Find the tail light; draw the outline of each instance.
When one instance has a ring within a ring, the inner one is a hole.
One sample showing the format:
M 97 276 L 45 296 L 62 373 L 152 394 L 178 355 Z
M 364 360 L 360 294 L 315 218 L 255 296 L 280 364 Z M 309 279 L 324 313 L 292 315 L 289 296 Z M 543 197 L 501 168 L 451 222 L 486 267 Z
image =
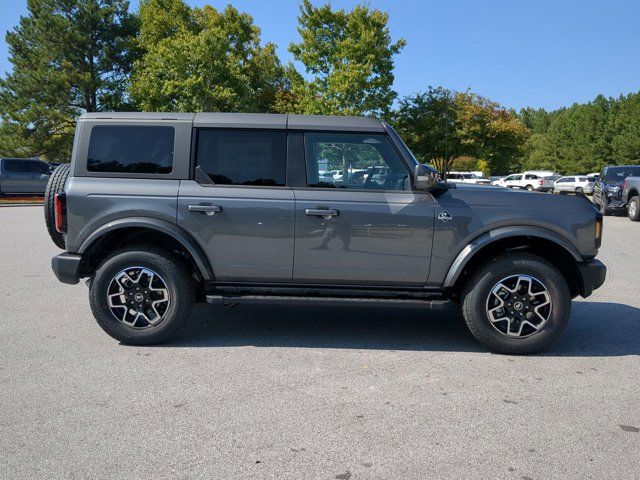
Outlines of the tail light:
M 543 180 L 538 180 L 538 185 L 542 186 L 543 184 Z
M 625 191 L 626 189 L 626 180 L 627 182 L 626 178 L 625 178 L 622 185 L 622 190 Z
M 603 218 L 602 214 L 598 213 L 596 217 L 595 224 L 595 244 L 596 248 L 600 248 L 602 240 L 603 224 Z
M 60 233 L 66 233 L 67 228 L 66 215 L 66 197 L 64 193 L 60 193 L 55 195 L 54 202 L 54 212 L 55 226 L 56 230 Z

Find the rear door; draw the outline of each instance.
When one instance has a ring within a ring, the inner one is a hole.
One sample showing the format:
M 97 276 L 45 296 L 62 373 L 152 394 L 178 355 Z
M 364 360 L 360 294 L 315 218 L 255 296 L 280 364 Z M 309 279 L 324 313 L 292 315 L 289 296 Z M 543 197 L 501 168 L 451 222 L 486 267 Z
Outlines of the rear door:
M 20 159 L 4 159 L 3 161 L 2 184 L 3 192 L 10 193 L 24 193 L 27 191 L 28 179 L 30 174 L 26 171 L 25 161 Z
M 434 217 L 434 201 L 429 193 L 412 191 L 408 169 L 386 136 L 382 134 L 336 133 L 309 132 L 304 134 L 306 174 L 306 187 L 293 187 L 296 200 L 295 247 L 293 281 L 301 283 L 396 286 L 421 286 L 426 283 L 430 262 Z M 339 185 L 323 181 L 318 172 L 326 169 L 341 169 L 344 181 Z M 352 172 L 376 170 L 375 176 L 369 173 L 362 178 Z
M 291 188 L 286 186 L 286 133 L 285 129 L 267 130 L 201 128 L 195 130 L 194 169 L 190 179 L 181 181 L 178 202 L 178 223 L 196 239 L 208 257 L 216 280 L 222 282 L 288 282 L 292 279 L 294 235 L 294 198 Z

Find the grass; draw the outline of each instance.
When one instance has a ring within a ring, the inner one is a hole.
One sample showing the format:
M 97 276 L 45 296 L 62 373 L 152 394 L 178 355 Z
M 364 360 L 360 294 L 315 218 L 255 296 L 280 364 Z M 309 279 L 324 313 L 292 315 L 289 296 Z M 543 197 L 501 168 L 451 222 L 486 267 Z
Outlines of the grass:
M 0 204 L 26 204 L 35 203 L 42 204 L 44 200 L 44 196 L 2 196 L 0 199 Z

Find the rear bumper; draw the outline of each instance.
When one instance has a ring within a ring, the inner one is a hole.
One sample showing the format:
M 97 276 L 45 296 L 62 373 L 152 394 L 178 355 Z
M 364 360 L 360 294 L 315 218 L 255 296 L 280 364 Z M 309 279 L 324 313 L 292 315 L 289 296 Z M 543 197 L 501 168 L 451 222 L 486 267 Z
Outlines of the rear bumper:
M 65 252 L 52 258 L 51 263 L 53 272 L 60 282 L 71 284 L 77 284 L 79 280 L 80 265 L 82 257 L 79 255 Z
M 595 259 L 588 262 L 580 263 L 578 264 L 580 285 L 580 295 L 585 298 L 591 295 L 593 291 L 602 286 L 606 278 L 606 266 L 598 260 Z

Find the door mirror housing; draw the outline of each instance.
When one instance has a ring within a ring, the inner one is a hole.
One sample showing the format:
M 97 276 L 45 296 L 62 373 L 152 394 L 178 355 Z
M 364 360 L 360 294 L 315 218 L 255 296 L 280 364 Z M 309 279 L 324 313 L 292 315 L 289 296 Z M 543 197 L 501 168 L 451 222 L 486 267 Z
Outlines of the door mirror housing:
M 439 175 L 437 170 L 427 165 L 421 164 L 416 164 L 414 171 L 414 188 L 417 190 L 430 190 L 434 188 L 438 185 Z

